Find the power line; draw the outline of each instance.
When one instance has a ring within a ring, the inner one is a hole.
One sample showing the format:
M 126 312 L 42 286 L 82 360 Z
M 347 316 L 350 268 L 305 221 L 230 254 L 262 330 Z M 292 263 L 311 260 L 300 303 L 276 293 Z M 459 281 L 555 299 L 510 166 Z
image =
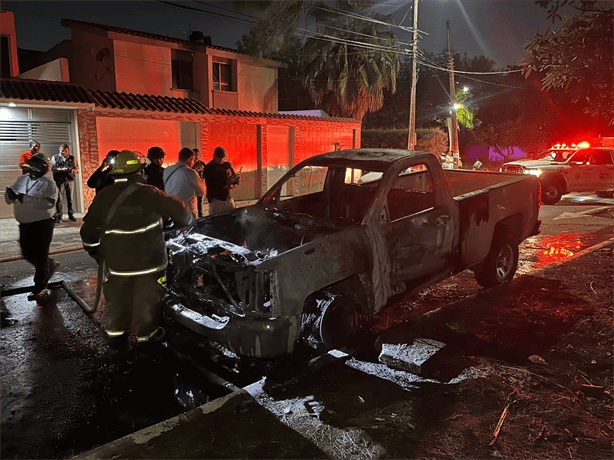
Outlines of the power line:
M 408 27 L 400 26 L 365 16 L 356 13 L 346 12 L 335 8 L 320 6 L 318 8 L 322 10 L 343 15 L 348 17 L 378 24 L 383 25 L 387 27 L 399 29 L 404 31 L 413 33 L 414 29 Z M 417 31 L 426 35 L 430 35 L 423 31 Z M 326 27 L 326 25 L 323 26 Z
M 154 0 L 146 0 L 150 3 L 159 4 L 167 6 L 173 8 L 195 12 L 201 14 L 220 18 L 224 19 L 231 20 L 253 25 L 258 21 L 253 21 L 235 17 L 228 15 L 223 14 L 204 10 L 197 8 L 189 6 L 168 1 L 160 0 L 152 1 Z

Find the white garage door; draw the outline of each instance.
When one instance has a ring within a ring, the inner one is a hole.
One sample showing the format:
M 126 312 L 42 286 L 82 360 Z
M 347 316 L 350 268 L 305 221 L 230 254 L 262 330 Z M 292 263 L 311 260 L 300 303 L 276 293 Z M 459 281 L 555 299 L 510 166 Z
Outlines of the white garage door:
M 41 152 L 49 159 L 59 151 L 59 147 L 62 143 L 66 143 L 72 148 L 72 128 L 70 123 L 61 122 L 1 120 L 0 125 L 0 218 L 13 217 L 13 208 L 5 203 L 4 196 L 6 187 L 12 185 L 21 172 L 18 163 L 21 153 L 29 149 L 29 141 L 35 140 L 41 143 Z

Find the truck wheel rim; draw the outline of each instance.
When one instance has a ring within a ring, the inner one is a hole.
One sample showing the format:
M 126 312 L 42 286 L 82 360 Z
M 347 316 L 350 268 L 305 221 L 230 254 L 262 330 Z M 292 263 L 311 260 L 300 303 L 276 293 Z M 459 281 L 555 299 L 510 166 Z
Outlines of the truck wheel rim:
M 558 189 L 554 186 L 550 186 L 546 188 L 545 193 L 546 197 L 552 199 L 556 198 L 558 195 Z
M 501 280 L 505 280 L 509 274 L 513 266 L 514 262 L 514 255 L 511 246 L 506 244 L 507 245 L 502 246 L 499 252 L 496 263 L 496 271 L 497 277 Z
M 320 326 L 320 335 L 323 343 L 329 348 L 340 348 L 348 345 L 355 334 L 357 326 L 357 315 L 355 307 L 349 299 L 343 298 L 338 298 L 329 304 L 323 314 Z

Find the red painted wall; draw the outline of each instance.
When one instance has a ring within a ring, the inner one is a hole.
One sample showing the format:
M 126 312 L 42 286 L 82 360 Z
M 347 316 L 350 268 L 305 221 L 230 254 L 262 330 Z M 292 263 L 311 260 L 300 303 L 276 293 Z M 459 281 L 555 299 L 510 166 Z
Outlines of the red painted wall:
M 85 183 L 110 149 L 131 149 L 141 151 L 144 155 L 151 146 L 157 145 L 163 148 L 167 154 L 165 162 L 167 166 L 175 163 L 181 146 L 179 122 L 196 122 L 200 128 L 202 161 L 210 161 L 216 146 L 223 146 L 237 172 L 243 167 L 241 185 L 233 190 L 233 196 L 237 201 L 254 199 L 262 195 L 281 174 L 284 162 L 289 161 L 290 142 L 287 137 L 292 130 L 294 134 L 294 165 L 310 156 L 334 150 L 333 142 L 340 142 L 339 148 L 360 148 L 360 122 L 317 120 L 301 117 L 290 118 L 257 116 L 177 114 L 158 112 L 98 108 L 94 111 L 78 110 L 78 124 L 84 196 L 84 201 L 87 209 L 95 194 Z M 258 170 L 258 125 L 261 131 L 260 148 L 262 159 L 262 176 Z

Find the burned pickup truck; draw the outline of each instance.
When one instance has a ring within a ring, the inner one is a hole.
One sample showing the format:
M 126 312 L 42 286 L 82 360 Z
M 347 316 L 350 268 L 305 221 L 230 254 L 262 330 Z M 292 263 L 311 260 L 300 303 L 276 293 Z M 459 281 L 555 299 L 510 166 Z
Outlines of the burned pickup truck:
M 394 294 L 419 291 L 465 269 L 473 270 L 480 285 L 490 287 L 510 281 L 517 269 L 519 243 L 539 231 L 539 184 L 536 177 L 513 174 L 454 170 L 444 171 L 434 154 L 412 151 L 381 149 L 358 149 L 332 152 L 311 157 L 291 169 L 255 205 L 200 219 L 183 232 L 176 231 L 166 240 L 170 256 L 166 312 L 177 322 L 241 355 L 270 358 L 291 352 L 299 339 L 330 348 L 340 348 L 349 344 L 361 321 L 377 314 Z

